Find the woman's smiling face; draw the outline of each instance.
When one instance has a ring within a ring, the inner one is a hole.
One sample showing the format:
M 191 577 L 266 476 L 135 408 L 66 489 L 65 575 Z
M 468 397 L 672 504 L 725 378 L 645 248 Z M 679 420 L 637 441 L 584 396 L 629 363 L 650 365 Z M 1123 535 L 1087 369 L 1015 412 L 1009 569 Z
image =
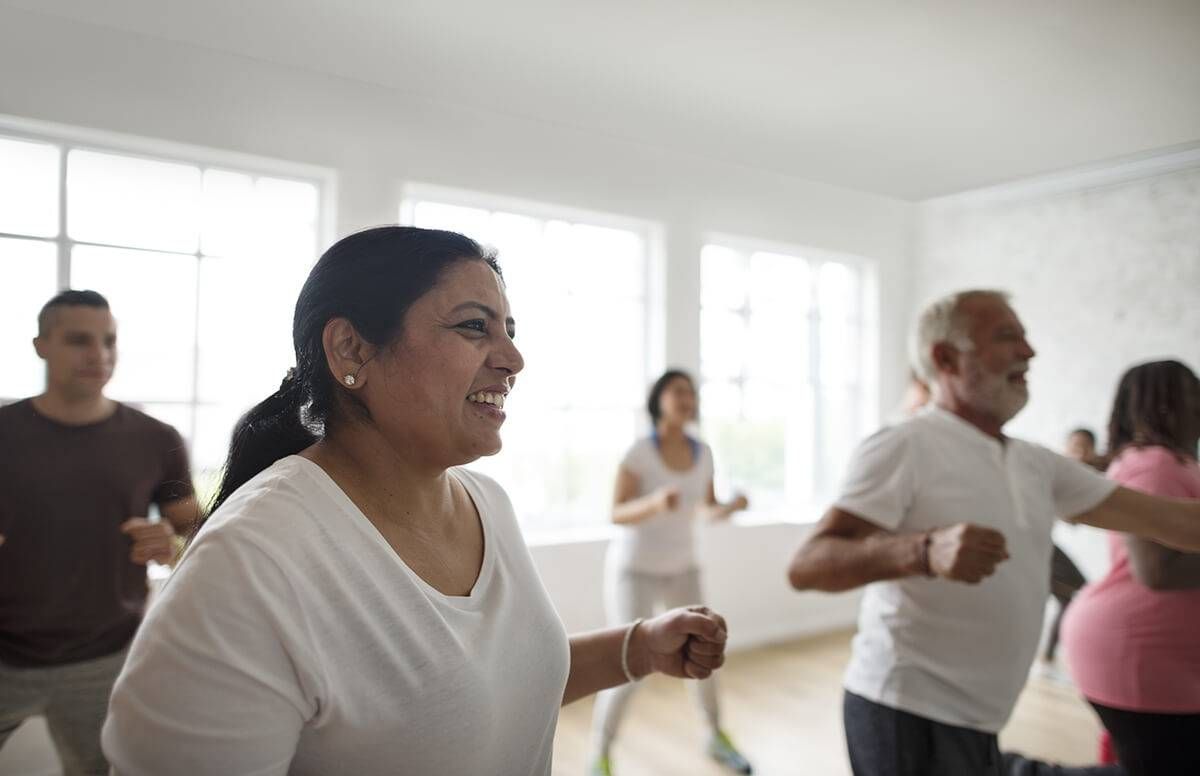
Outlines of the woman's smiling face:
M 372 372 L 357 395 L 366 405 L 375 424 L 396 449 L 419 451 L 421 459 L 441 467 L 460 465 L 501 450 L 500 428 L 506 418 L 502 406 L 525 362 L 514 343 L 514 324 L 502 279 L 483 261 L 464 260 L 447 267 L 434 287 L 414 303 L 405 314 L 399 338 L 364 365 Z

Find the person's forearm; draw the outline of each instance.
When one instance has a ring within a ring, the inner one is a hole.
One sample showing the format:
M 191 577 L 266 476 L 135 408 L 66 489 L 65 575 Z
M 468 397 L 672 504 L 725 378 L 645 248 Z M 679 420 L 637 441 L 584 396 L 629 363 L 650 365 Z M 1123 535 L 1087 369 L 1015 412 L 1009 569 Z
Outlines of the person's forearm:
M 658 498 L 654 493 L 642 497 L 623 502 L 614 506 L 612 514 L 612 522 L 619 524 L 631 524 L 641 522 L 657 514 L 660 510 Z
M 1129 535 L 1126 539 L 1126 545 L 1134 575 L 1141 584 L 1155 591 L 1190 590 L 1200 588 L 1200 555 L 1176 551 L 1147 540 Z
M 1160 582 L 1159 590 L 1191 590 L 1200 588 L 1200 555 L 1180 552 L 1172 555 L 1163 566 Z
M 1075 522 L 1081 522 L 1101 528 L 1132 534 L 1184 552 L 1200 552 L 1200 501 L 1158 497 L 1149 495 L 1120 486 L 1094 509 L 1075 518 Z
M 602 690 L 626 683 L 627 679 L 621 665 L 621 649 L 629 625 L 615 627 L 570 636 L 570 671 L 562 702 L 563 706 Z M 635 677 L 640 678 L 648 672 L 646 651 L 640 635 L 641 626 L 633 631 L 630 641 L 628 659 L 630 669 Z
M 810 541 L 799 550 L 789 567 L 789 581 L 796 590 L 818 590 L 826 592 L 839 592 L 853 589 L 877 581 L 928 574 L 928 558 L 924 534 L 891 534 L 882 532 L 863 538 L 846 538 L 835 536 L 823 536 Z
M 719 503 L 706 504 L 701 507 L 699 511 L 702 519 L 713 521 L 725 520 L 738 510 L 731 503 L 725 504 Z

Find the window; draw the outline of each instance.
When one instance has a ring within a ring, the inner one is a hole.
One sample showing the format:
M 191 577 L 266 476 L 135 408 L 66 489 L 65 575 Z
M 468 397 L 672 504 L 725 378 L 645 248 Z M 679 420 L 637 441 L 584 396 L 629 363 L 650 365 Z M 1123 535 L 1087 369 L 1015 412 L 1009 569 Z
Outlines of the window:
M 868 373 L 874 360 L 874 311 L 869 263 L 797 249 L 761 250 L 731 239 L 704 246 L 701 256 L 701 422 L 718 462 L 717 475 L 724 488 L 748 492 L 755 511 L 808 516 L 807 508 L 832 496 L 855 444 L 873 422 L 874 395 Z
M 293 360 L 291 316 L 296 296 L 317 254 L 324 173 L 291 177 L 166 157 L 152 157 L 90 143 L 85 147 L 61 137 L 0 136 L 0 324 L 7 333 L 0 341 L 0 402 L 41 392 L 45 374 L 31 347 L 38 309 L 60 288 L 93 289 L 107 297 L 118 324 L 118 365 L 106 393 L 173 425 L 188 442 L 198 486 L 204 495 L 211 489 L 226 454 L 230 431 L 240 414 L 275 389 Z
M 403 220 L 417 226 L 458 231 L 498 250 L 516 325 L 517 343 L 527 363 L 505 408 L 510 418 L 503 432 L 504 451 L 472 465 L 505 483 L 526 532 L 547 534 L 605 525 L 617 463 L 630 443 L 645 426 L 641 403 L 647 380 L 647 316 L 648 236 L 644 228 L 599 217 L 555 213 L 535 205 L 489 207 L 477 197 L 441 192 L 426 197 L 416 196 L 405 202 Z

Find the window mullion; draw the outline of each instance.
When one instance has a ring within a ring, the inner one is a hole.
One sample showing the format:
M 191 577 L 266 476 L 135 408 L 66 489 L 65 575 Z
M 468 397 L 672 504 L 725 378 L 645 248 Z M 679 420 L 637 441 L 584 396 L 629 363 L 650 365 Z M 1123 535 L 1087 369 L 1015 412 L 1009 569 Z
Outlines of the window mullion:
M 60 148 L 60 156 L 58 190 L 59 200 L 59 214 L 58 235 L 56 240 L 57 256 L 57 286 L 59 290 L 70 288 L 71 282 L 70 263 L 71 245 L 67 232 L 67 170 L 69 147 L 63 144 Z

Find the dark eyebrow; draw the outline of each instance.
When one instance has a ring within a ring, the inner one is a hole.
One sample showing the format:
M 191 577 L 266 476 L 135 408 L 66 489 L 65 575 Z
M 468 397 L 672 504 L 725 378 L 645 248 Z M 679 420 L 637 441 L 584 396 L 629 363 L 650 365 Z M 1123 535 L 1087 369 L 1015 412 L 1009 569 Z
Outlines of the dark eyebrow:
M 499 320 L 499 316 L 497 312 L 491 308 L 479 302 L 469 301 L 458 305 L 450 312 L 454 313 L 469 309 L 476 309 L 482 312 L 488 317 L 493 320 Z M 505 319 L 506 326 L 515 326 L 515 321 L 511 316 Z

